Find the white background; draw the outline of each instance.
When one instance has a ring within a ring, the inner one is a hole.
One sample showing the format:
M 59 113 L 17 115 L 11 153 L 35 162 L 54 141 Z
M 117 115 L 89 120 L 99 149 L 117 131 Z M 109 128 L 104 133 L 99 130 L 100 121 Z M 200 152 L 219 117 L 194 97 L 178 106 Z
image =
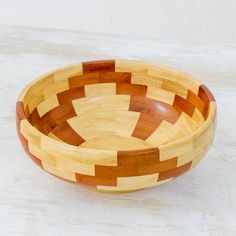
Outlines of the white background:
M 209 44 L 236 44 L 236 0 L 0 0 L 0 23 L 5 24 L 22 25 L 26 26 L 54 28 L 110 34 L 133 37 L 156 39 L 160 42 L 168 43 L 171 42 L 178 43 L 193 42 Z

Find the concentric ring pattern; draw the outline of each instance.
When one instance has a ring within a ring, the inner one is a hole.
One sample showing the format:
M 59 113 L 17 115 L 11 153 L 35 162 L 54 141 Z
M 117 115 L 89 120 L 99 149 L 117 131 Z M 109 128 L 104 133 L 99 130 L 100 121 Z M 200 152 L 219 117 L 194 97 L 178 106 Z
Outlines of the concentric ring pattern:
M 33 161 L 49 173 L 66 180 L 95 186 L 99 191 L 116 192 L 124 192 L 147 188 L 164 183 L 186 172 L 198 163 L 206 153 L 212 143 L 214 137 L 216 110 L 216 105 L 214 97 L 207 87 L 183 73 L 163 66 L 137 61 L 104 60 L 100 61 L 85 62 L 59 69 L 42 76 L 27 86 L 20 95 L 16 106 L 18 134 L 24 148 Z

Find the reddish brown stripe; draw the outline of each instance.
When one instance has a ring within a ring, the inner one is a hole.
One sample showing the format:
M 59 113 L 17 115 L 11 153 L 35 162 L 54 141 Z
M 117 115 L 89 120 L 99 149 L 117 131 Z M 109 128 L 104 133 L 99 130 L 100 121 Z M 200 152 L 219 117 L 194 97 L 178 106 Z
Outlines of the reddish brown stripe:
M 48 133 L 58 125 L 59 125 L 69 118 L 76 116 L 76 114 L 71 103 L 68 103 L 61 105 L 53 109 L 41 117 L 40 117 L 36 107 L 34 110 L 31 114 L 29 118 L 29 122 L 34 126 L 41 132 L 47 135 Z
M 132 111 L 141 112 L 136 126 L 132 134 L 133 137 L 136 137 L 144 140 L 147 138 L 156 130 L 163 120 L 166 120 L 172 123 L 175 123 L 179 117 L 179 112 L 173 107 L 165 103 L 151 99 L 142 97 L 140 96 L 131 96 L 129 110 Z
M 24 114 L 23 102 L 17 102 L 16 105 L 16 114 L 19 120 L 26 119 L 25 112 Z
M 52 119 L 58 124 L 59 124 L 72 117 L 76 116 L 76 114 L 73 107 L 71 102 L 64 104 L 57 107 L 50 111 L 49 113 Z
M 212 101 L 215 101 L 215 99 L 213 95 L 209 89 L 207 88 L 208 87 L 202 84 L 199 88 L 198 96 L 204 100 L 204 101 L 206 100 L 210 101 L 208 102 Z M 207 99 L 206 98 L 207 96 Z
M 127 72 L 100 72 L 99 75 L 99 79 L 100 83 L 109 83 L 113 82 L 118 83 L 130 83 L 131 81 L 131 73 Z
M 90 84 L 100 83 L 99 82 L 99 73 L 89 73 L 84 75 L 72 77 L 68 79 L 69 85 L 70 88 L 74 88 L 84 86 Z
M 180 175 L 181 175 L 187 171 L 188 171 L 191 165 L 191 162 L 190 162 L 188 163 L 187 163 L 181 166 L 171 170 L 165 171 L 160 173 L 159 176 L 158 181 L 164 180 L 170 178 L 174 177 L 174 178 L 179 176 Z
M 187 99 L 190 103 L 192 103 L 202 114 L 204 107 L 204 103 L 200 97 L 199 97 L 194 93 L 190 90 L 188 90 Z
M 57 96 L 60 106 L 61 105 L 71 101 L 72 100 L 80 98 L 85 97 L 85 91 L 84 87 L 78 87 L 76 88 L 72 88 L 68 90 L 58 93 Z
M 85 141 L 82 137 L 73 130 L 69 124 L 66 121 L 57 126 L 52 130 L 52 133 L 60 139 L 69 144 L 77 146 L 81 144 Z
M 102 72 L 115 71 L 115 60 L 101 60 L 99 61 L 94 61 L 84 62 L 82 63 L 83 69 L 83 74 L 86 74 L 92 72 Z
M 142 166 L 137 163 L 133 165 L 125 165 L 114 167 L 116 166 L 98 166 L 100 165 L 95 166 L 95 172 L 96 176 L 103 177 L 112 178 L 121 177 L 125 177 L 138 176 L 152 174 L 169 170 L 175 168 L 176 168 L 177 162 L 177 158 L 175 157 L 168 160 L 160 162 L 148 163 L 142 163 Z
M 175 97 L 173 106 L 173 108 L 174 106 L 179 113 L 184 112 L 190 116 L 192 117 L 193 113 L 194 113 L 195 107 L 192 103 L 185 99 L 177 95 L 175 95 Z
M 170 105 L 163 102 L 162 102 L 152 99 L 139 96 L 132 96 L 130 100 L 130 103 L 129 110 L 132 111 L 142 112 L 143 113 L 151 116 L 154 115 L 160 118 L 161 119 L 167 119 L 173 122 L 175 122 L 179 115 L 178 111 Z
M 205 119 L 208 117 L 209 105 L 211 101 L 215 101 L 215 99 L 211 92 L 210 91 L 205 85 L 201 85 L 199 88 L 198 96 L 204 101 L 205 107 L 204 105 L 203 115 Z
M 122 94 L 134 96 L 134 95 L 137 96 L 145 96 L 147 91 L 147 86 L 141 85 L 132 84 L 124 83 L 117 83 L 116 88 L 116 93 L 118 94 Z
M 36 107 L 33 112 L 31 114 L 29 118 L 30 123 L 34 126 L 41 132 L 47 135 L 56 125 L 56 124 L 55 120 L 51 117 L 50 113 L 46 113 L 45 115 L 40 118 Z
M 118 166 L 134 165 L 134 164 L 139 165 L 145 165 L 156 163 L 159 161 L 159 151 L 157 147 L 156 148 L 152 148 L 144 150 L 135 150 L 119 151 L 117 152 L 117 156 Z
M 158 127 L 161 124 L 162 120 L 160 117 L 153 115 L 151 116 L 147 114 L 143 113 L 141 113 L 138 120 L 137 125 L 136 125 L 132 134 L 132 137 L 140 138 L 141 139 L 146 140 Z
M 77 182 L 84 183 L 82 184 L 95 185 L 93 186 L 97 185 L 114 186 L 118 185 L 117 184 L 117 182 L 116 178 L 112 178 L 102 177 L 93 176 L 83 175 L 76 173 L 76 178 Z

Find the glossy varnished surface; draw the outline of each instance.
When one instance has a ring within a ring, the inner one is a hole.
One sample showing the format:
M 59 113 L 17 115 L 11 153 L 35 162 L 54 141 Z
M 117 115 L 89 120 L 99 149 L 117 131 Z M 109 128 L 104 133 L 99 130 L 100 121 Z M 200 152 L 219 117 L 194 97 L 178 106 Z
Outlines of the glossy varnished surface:
M 95 186 L 99 191 L 120 192 L 137 190 L 155 186 L 175 178 L 184 173 L 194 166 L 201 160 L 213 141 L 214 133 L 216 109 L 215 100 L 209 89 L 185 74 L 162 66 L 136 61 L 102 60 L 87 62 L 55 71 L 43 76 L 24 90 L 20 96 L 16 106 L 17 114 L 18 133 L 25 150 L 35 162 L 48 172 L 56 176 L 70 181 Z M 108 155 L 103 164 L 99 163 L 99 158 L 102 153 Z M 66 158 L 63 152 L 68 153 Z M 115 160 L 111 165 L 110 160 Z M 98 160 L 92 160 L 95 156 Z

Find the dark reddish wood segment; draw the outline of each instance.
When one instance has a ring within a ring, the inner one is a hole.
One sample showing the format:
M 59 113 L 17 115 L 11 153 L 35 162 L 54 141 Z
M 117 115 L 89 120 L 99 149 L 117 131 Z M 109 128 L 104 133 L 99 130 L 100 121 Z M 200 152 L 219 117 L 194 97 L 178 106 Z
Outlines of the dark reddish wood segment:
M 215 101 L 215 99 L 211 92 L 210 91 L 205 85 L 201 85 L 199 88 L 198 95 L 203 101 L 205 105 L 204 107 L 203 114 L 204 118 L 207 119 L 209 110 L 209 106 L 211 101 Z
M 187 97 L 187 101 L 188 101 L 192 104 L 202 113 L 204 108 L 204 104 L 203 100 L 190 90 L 188 90 Z
M 161 172 L 159 174 L 158 181 L 164 180 L 170 178 L 174 178 L 179 176 L 183 174 L 188 171 L 191 166 L 191 163 L 193 162 L 189 162 L 181 166 L 167 171 Z
M 60 105 L 62 105 L 66 103 L 71 102 L 73 100 L 80 98 L 85 97 L 85 90 L 83 85 L 82 87 L 72 88 L 68 90 L 66 90 L 57 94 L 57 97 Z
M 92 176 L 84 175 L 76 173 L 76 178 L 77 182 L 84 184 L 96 186 L 97 185 L 115 186 L 117 185 L 117 179 L 115 178 L 109 178 L 105 176 L 106 177 Z
M 57 124 L 59 124 L 67 120 L 68 119 L 73 117 L 77 115 L 76 114 L 75 111 L 71 102 L 64 104 L 57 107 L 53 109 L 49 112 L 48 112 L 52 118 L 56 123 Z
M 75 88 L 80 87 L 91 84 L 104 83 L 131 83 L 131 73 L 129 72 L 94 72 L 92 73 L 88 73 L 83 75 L 72 77 L 71 76 L 68 80 L 69 86 L 71 88 Z
M 136 137 L 144 140 L 146 139 L 156 130 L 163 120 L 165 120 L 169 122 L 174 124 L 178 119 L 180 115 L 180 112 L 176 109 L 168 104 L 148 98 L 146 98 L 139 96 L 131 96 L 129 110 L 132 111 L 140 112 L 141 113 L 138 120 L 137 124 L 132 134 L 133 137 Z
M 116 94 L 121 94 L 133 96 L 145 96 L 147 91 L 147 86 L 141 85 L 132 84 L 126 83 L 117 83 L 116 86 Z
M 163 120 L 159 117 L 154 115 L 152 116 L 149 115 L 144 113 L 141 113 L 139 117 L 138 121 L 133 131 L 132 136 L 141 139 L 146 140 L 159 126 Z
M 57 125 L 55 121 L 51 116 L 49 112 L 44 115 L 41 117 L 39 116 L 37 108 L 35 108 L 31 114 L 29 118 L 29 122 L 34 126 L 41 132 L 47 135 L 53 128 Z
M 47 135 L 50 132 L 57 126 L 64 122 L 68 119 L 72 117 L 76 116 L 76 114 L 72 105 L 73 104 L 69 102 L 69 103 L 64 104 L 57 107 L 53 109 L 41 117 L 40 117 L 36 107 L 29 117 L 29 122 L 34 126 L 41 132 Z
M 16 114 L 19 120 L 26 119 L 25 113 L 24 110 L 23 102 L 17 102 L 16 105 Z
M 185 112 L 187 114 L 192 117 L 193 113 L 194 113 L 195 107 L 191 102 L 177 95 L 175 95 L 175 97 L 173 105 L 179 113 Z
M 207 102 L 215 101 L 215 99 L 213 95 L 209 89 L 207 88 L 208 87 L 202 84 L 199 88 L 198 96 L 204 101 L 209 101 Z
M 99 75 L 99 82 L 102 83 L 130 83 L 131 81 L 131 73 L 127 72 L 100 72 Z
M 99 61 L 95 61 L 83 62 L 82 64 L 83 70 L 83 74 L 85 74 L 93 72 L 102 72 L 115 71 L 115 60 L 97 60 Z
M 96 165 L 95 168 L 95 175 L 101 177 L 113 178 L 122 177 L 140 176 L 145 175 L 157 173 L 167 171 L 176 168 L 177 162 L 177 158 L 175 157 L 161 162 L 157 161 L 156 161 L 152 163 L 153 160 L 151 160 L 145 159 L 147 160 L 146 164 L 145 162 L 139 164 L 137 163 L 124 165 L 112 166 L 102 166 Z
M 81 144 L 85 141 L 80 135 L 75 132 L 69 124 L 65 121 L 66 122 L 61 123 L 52 130 L 52 133 L 60 139 L 69 144 L 77 146 Z
M 71 76 L 68 80 L 69 86 L 70 88 L 74 88 L 84 86 L 90 84 L 94 84 L 99 83 L 99 73 L 88 73 L 83 75 L 72 77 Z

